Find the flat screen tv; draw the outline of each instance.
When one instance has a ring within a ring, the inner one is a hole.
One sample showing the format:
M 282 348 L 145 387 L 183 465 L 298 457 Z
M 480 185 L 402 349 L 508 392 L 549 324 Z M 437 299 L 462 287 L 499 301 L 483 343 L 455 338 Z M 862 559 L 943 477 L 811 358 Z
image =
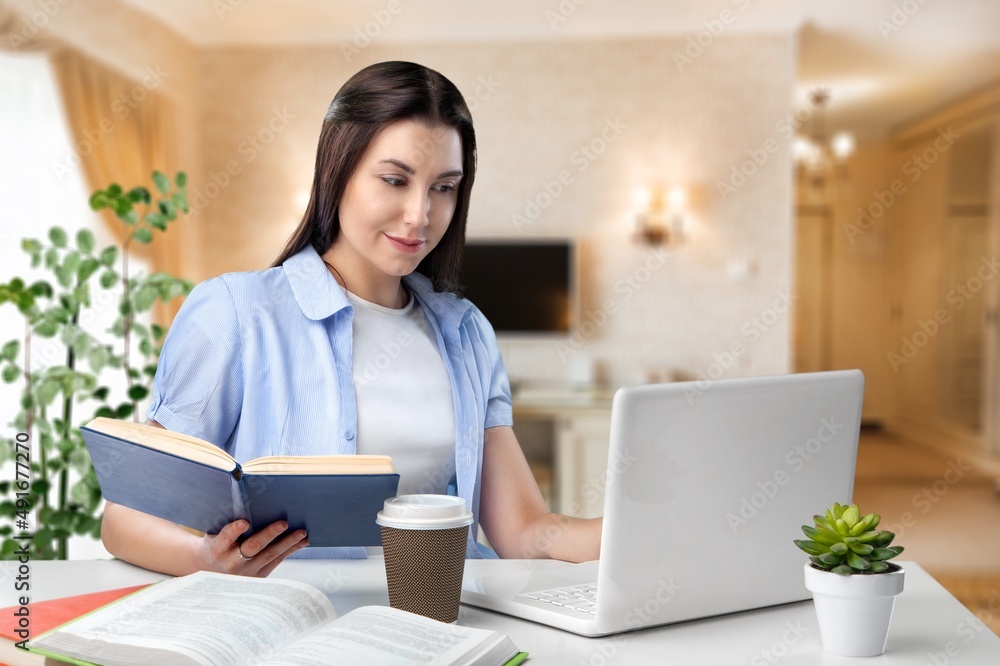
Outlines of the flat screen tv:
M 487 317 L 498 334 L 551 334 L 568 333 L 574 322 L 576 281 L 574 244 L 569 240 L 532 239 L 528 240 L 467 240 L 462 281 L 465 286 L 464 295 L 474 303 Z

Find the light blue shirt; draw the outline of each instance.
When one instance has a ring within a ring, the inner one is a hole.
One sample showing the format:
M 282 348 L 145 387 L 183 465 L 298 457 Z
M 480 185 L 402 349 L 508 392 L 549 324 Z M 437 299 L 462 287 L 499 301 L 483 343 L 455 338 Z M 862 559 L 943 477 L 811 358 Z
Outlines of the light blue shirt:
M 267 455 L 352 454 L 356 452 L 357 410 L 352 374 L 353 306 L 316 251 L 309 245 L 278 267 L 261 271 L 226 274 L 199 284 L 186 299 L 166 337 L 154 381 L 152 401 L 145 415 L 167 428 L 215 443 L 240 462 Z M 478 523 L 485 428 L 513 425 L 509 383 L 491 325 L 472 303 L 453 294 L 434 292 L 429 278 L 413 272 L 403 282 L 427 315 L 450 379 L 454 402 L 456 491 L 472 510 L 475 518 L 467 546 L 467 557 L 483 557 L 475 541 Z M 307 548 L 296 554 L 308 558 L 365 557 L 364 548 Z

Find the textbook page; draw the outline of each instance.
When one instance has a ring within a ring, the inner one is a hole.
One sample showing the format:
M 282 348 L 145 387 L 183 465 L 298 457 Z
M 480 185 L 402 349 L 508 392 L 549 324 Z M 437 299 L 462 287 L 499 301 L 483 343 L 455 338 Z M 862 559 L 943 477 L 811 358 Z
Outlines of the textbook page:
M 518 651 L 509 638 L 496 632 L 442 623 L 403 611 L 377 606 L 367 606 L 352 611 L 278 651 L 274 657 L 259 662 L 259 666 L 328 666 L 332 664 L 365 664 L 369 666 L 405 666 L 415 664 L 472 664 L 467 655 L 485 656 L 483 663 L 504 663 Z
M 187 658 L 173 658 L 170 663 L 187 663 L 208 666 L 239 666 L 252 663 L 268 652 L 334 617 L 334 609 L 325 595 L 308 585 L 290 580 L 250 578 L 205 572 L 198 573 L 159 584 L 32 642 L 34 648 L 113 666 L 133 666 L 138 663 L 147 663 L 151 650 L 164 650 Z

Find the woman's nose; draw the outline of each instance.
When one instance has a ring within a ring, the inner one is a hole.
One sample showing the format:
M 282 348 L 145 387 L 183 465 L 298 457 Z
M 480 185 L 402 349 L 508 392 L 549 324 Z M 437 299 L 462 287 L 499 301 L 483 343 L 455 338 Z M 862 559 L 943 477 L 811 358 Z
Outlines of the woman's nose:
M 429 215 L 430 199 L 427 192 L 419 191 L 415 189 L 407 198 L 404 211 L 404 223 L 415 226 L 426 226 L 429 222 Z

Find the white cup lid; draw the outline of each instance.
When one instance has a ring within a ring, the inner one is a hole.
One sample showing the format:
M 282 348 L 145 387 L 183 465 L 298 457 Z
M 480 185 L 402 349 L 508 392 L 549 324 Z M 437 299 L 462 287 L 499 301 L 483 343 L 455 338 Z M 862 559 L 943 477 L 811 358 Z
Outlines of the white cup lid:
M 385 500 L 383 510 L 377 514 L 376 523 L 381 526 L 402 529 L 448 529 L 466 526 L 473 523 L 473 513 L 467 509 L 464 498 L 452 496 L 432 494 L 414 494 L 394 497 Z

